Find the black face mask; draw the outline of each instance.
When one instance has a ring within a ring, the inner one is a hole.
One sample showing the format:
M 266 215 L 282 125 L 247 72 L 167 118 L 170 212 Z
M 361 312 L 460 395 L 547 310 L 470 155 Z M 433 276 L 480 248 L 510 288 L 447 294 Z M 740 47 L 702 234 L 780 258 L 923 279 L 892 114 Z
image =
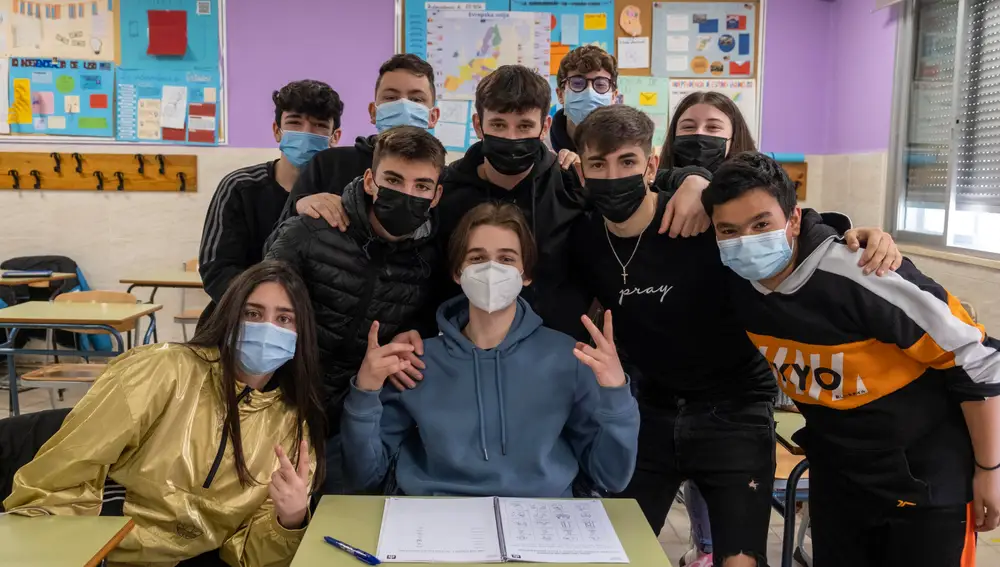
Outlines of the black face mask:
M 378 186 L 378 192 L 373 204 L 373 211 L 376 218 L 385 230 L 392 236 L 399 237 L 411 234 L 424 224 L 429 217 L 429 210 L 433 199 L 420 198 L 386 187 Z
M 729 139 L 721 137 L 697 134 L 677 136 L 672 143 L 672 155 L 675 167 L 697 166 L 705 168 L 714 173 L 726 159 L 726 144 Z
M 496 171 L 504 175 L 517 175 L 525 172 L 535 163 L 543 142 L 538 138 L 509 139 L 490 135 L 484 135 L 482 147 L 482 153 Z
M 622 223 L 629 219 L 640 207 L 646 195 L 647 190 L 644 180 L 644 176 L 640 174 L 616 179 L 604 179 L 586 178 L 585 189 L 590 193 L 593 204 L 598 213 L 613 223 Z

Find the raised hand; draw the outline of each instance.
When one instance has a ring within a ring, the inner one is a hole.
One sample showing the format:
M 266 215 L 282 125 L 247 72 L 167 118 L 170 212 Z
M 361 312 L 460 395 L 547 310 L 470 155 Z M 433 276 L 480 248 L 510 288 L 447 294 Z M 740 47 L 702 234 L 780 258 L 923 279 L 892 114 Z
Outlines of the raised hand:
M 614 341 L 614 337 L 612 315 L 610 310 L 606 310 L 604 314 L 604 329 L 603 334 L 587 316 L 582 316 L 581 320 L 593 339 L 596 347 L 577 342 L 573 352 L 578 359 L 592 369 L 601 387 L 620 387 L 626 383 L 626 377 L 617 353 Z
M 311 461 L 309 455 L 307 441 L 301 440 L 299 448 L 297 465 L 293 466 L 282 447 L 276 444 L 274 449 L 279 461 L 279 467 L 272 475 L 269 487 L 269 495 L 274 504 L 278 522 L 287 529 L 298 529 L 303 527 L 308 509 L 310 485 L 309 478 Z
M 410 362 L 406 358 L 406 354 L 414 352 L 414 345 L 407 343 L 399 343 L 393 342 L 381 347 L 378 342 L 378 333 L 379 325 L 378 321 L 374 321 L 368 335 L 368 349 L 358 373 L 356 383 L 358 388 L 368 391 L 376 391 L 381 389 L 387 377 L 410 368 Z

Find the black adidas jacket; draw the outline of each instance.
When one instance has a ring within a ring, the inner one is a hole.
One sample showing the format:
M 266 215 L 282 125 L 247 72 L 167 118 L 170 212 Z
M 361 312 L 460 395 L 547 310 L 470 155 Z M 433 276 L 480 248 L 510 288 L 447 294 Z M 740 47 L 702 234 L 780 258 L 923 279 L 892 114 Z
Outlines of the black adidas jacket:
M 357 137 L 353 146 L 334 147 L 319 152 L 305 166 L 288 197 L 281 219 L 283 221 L 295 215 L 295 207 L 298 200 L 309 195 L 321 193 L 341 194 L 347 186 L 356 178 L 363 175 L 367 169 L 371 168 L 376 134 L 365 137 Z
M 861 252 L 853 252 L 814 214 L 803 214 L 802 230 L 797 242 L 797 269 L 773 291 L 731 275 L 735 307 L 751 338 L 771 364 L 782 390 L 797 404 L 808 424 L 796 439 L 807 451 L 817 485 L 834 486 L 845 498 L 856 495 L 875 507 L 963 505 L 971 499 L 971 481 L 974 468 L 971 444 L 959 402 L 1000 395 L 1000 344 L 974 323 L 956 298 L 906 260 L 897 272 L 880 277 L 864 275 L 857 265 Z
M 363 180 L 359 177 L 343 191 L 343 204 L 351 224 L 346 232 L 332 228 L 322 219 L 298 216 L 284 222 L 276 231 L 266 257 L 286 261 L 296 269 L 306 283 L 316 314 L 318 341 L 325 378 L 324 391 L 330 434 L 339 431 L 340 411 L 352 376 L 356 374 L 366 353 L 368 332 L 374 320 L 379 320 L 381 345 L 387 343 L 398 333 L 414 327 L 416 312 L 427 303 L 432 269 L 437 262 L 436 249 L 433 243 L 435 224 L 434 215 L 412 238 L 392 243 L 384 241 L 373 232 L 368 214 L 372 201 L 363 189 Z

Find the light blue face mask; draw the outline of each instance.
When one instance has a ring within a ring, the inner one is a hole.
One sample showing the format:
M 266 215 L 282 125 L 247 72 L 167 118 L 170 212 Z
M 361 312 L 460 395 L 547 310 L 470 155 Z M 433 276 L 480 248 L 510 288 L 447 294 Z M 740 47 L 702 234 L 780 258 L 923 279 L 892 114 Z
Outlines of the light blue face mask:
M 565 93 L 565 112 L 570 121 L 577 125 L 581 124 L 588 115 L 595 110 L 611 104 L 613 89 L 604 94 L 596 93 L 593 88 L 589 87 L 583 91 L 578 93 L 571 90 L 567 89 Z
M 412 126 L 429 129 L 429 117 L 430 109 L 422 104 L 406 99 L 399 99 L 394 101 L 384 103 L 376 107 L 376 128 L 379 133 L 397 126 Z
M 786 235 L 787 223 L 785 228 L 758 234 L 727 240 L 719 240 L 718 244 L 723 264 L 730 268 L 740 276 L 748 280 L 757 281 L 769 278 L 777 274 L 787 266 L 792 256 L 792 250 Z
M 322 135 L 296 131 L 283 131 L 279 147 L 281 151 L 296 168 L 301 168 L 317 153 L 330 147 L 330 137 Z
M 244 322 L 238 343 L 239 361 L 243 371 L 252 376 L 258 376 L 271 374 L 295 356 L 297 335 L 294 331 L 287 330 L 267 322 Z

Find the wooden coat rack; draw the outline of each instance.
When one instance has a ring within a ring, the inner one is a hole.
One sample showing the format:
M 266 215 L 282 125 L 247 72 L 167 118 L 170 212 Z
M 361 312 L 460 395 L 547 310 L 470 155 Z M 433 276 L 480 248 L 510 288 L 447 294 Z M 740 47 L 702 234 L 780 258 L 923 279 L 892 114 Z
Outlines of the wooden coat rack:
M 0 152 L 0 190 L 34 191 L 39 190 L 81 190 L 147 192 L 197 192 L 197 155 L 156 154 L 113 154 L 78 152 Z

